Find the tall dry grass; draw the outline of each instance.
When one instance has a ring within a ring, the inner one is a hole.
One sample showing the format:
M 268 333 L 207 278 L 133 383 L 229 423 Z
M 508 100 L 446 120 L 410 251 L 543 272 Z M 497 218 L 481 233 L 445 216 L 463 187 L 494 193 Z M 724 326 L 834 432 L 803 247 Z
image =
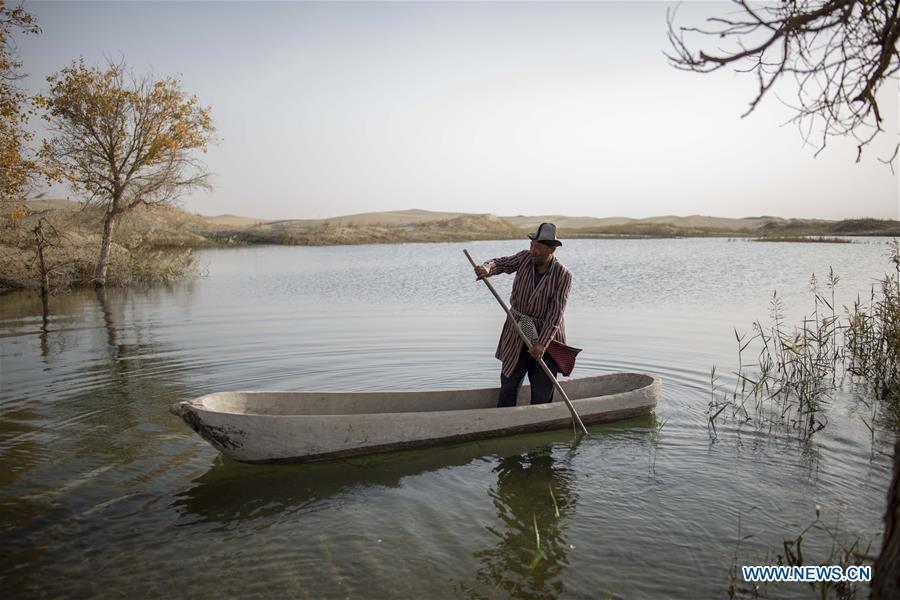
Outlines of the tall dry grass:
M 78 211 L 45 211 L 32 214 L 17 220 L 5 218 L 0 221 L 0 289 L 41 288 L 45 273 L 50 292 L 76 286 L 88 286 L 93 284 L 93 275 L 99 255 L 101 238 L 94 214 Z M 169 282 L 196 275 L 197 267 L 191 248 L 161 247 L 155 239 L 127 223 L 114 234 L 106 286 L 144 285 Z

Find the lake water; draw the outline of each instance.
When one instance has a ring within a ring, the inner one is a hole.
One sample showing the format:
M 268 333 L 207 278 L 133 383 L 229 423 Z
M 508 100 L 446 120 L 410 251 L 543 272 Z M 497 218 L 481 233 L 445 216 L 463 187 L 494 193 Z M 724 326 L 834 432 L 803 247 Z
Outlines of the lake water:
M 848 388 L 827 403 L 828 426 L 809 441 L 725 421 L 712 441 L 706 427 L 710 367 L 715 363 L 723 389 L 733 384 L 737 356 L 733 327 L 746 332 L 755 318 L 765 319 L 775 289 L 793 320 L 812 309 L 809 274 L 840 273 L 839 304 L 864 295 L 889 266 L 883 240 L 864 239 L 852 244 L 758 243 L 720 239 L 572 240 L 557 254 L 576 277 L 566 317 L 570 343 L 583 348 L 574 377 L 622 371 L 651 371 L 663 378 L 663 395 L 655 416 L 590 427 L 592 436 L 575 443 L 569 430 L 307 465 L 252 466 L 226 460 L 167 411 L 171 403 L 215 391 L 252 389 L 361 390 L 466 388 L 499 385 L 499 363 L 492 357 L 504 314 L 484 286 L 474 281 L 463 247 L 479 260 L 513 253 L 526 247 L 519 241 L 346 247 L 253 247 L 199 252 L 205 276 L 183 284 L 145 290 L 82 291 L 50 298 L 46 312 L 37 293 L 15 293 L 0 297 L 0 589 L 17 596 L 396 598 L 676 598 L 727 597 L 731 564 L 774 564 L 785 540 L 796 538 L 821 509 L 822 520 L 843 543 L 861 539 L 877 555 L 890 473 L 892 434 L 878 429 L 874 438 L 861 420 L 870 413 L 865 396 Z M 804 537 L 804 556 L 810 564 L 824 564 L 834 540 L 816 527 Z M 783 597 L 813 597 L 810 585 L 788 584 L 768 588 Z M 499 276 L 491 280 L 507 298 L 512 277 Z M 535 524 L 543 554 L 536 555 Z

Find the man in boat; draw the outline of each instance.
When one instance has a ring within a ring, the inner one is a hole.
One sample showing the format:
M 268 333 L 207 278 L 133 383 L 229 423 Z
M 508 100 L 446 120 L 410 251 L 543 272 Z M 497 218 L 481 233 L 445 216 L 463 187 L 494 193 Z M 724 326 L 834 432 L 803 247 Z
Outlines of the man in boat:
M 480 279 L 502 273 L 515 273 L 510 300 L 511 311 L 527 336 L 534 340 L 530 348 L 526 347 L 508 318 L 504 323 L 496 354 L 501 363 L 501 386 L 497 407 L 515 407 L 519 389 L 527 373 L 531 388 L 531 404 L 549 403 L 553 400 L 554 386 L 537 361 L 542 358 L 555 378 L 560 368 L 545 350 L 552 340 L 565 345 L 564 312 L 571 286 L 572 278 L 570 271 L 555 258 L 555 250 L 563 244 L 556 238 L 556 226 L 552 223 L 542 223 L 535 232 L 527 235 L 531 240 L 530 248 L 511 256 L 492 259 L 475 268 L 476 278 Z

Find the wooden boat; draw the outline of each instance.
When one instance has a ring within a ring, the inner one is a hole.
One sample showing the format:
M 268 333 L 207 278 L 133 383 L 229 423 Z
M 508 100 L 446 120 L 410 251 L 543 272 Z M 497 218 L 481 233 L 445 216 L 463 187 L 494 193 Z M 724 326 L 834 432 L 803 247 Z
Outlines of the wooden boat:
M 257 463 L 313 461 L 499 436 L 532 431 L 572 427 L 570 412 L 562 401 L 529 406 L 530 388 L 523 385 L 517 407 L 496 409 L 498 388 L 428 391 L 332 392 L 220 392 L 173 404 L 170 410 L 185 421 L 191 428 L 223 454 L 241 462 Z M 562 385 L 584 423 L 608 422 L 646 414 L 654 410 L 661 392 L 661 381 L 657 375 L 637 373 L 620 373 L 563 381 Z

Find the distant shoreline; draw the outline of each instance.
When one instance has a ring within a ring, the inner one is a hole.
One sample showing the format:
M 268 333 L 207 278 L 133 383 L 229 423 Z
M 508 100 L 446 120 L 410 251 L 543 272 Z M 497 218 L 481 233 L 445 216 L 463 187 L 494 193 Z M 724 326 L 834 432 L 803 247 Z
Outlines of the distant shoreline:
M 730 219 L 696 216 L 641 219 L 609 218 L 575 218 L 556 215 L 531 217 L 500 217 L 489 214 L 438 213 L 416 210 L 364 214 L 321 220 L 260 221 L 239 217 L 205 217 L 170 206 L 145 207 L 122 215 L 113 229 L 107 285 L 125 286 L 172 282 L 189 276 L 198 270 L 191 253 L 194 249 L 240 247 L 265 245 L 328 246 L 415 243 L 459 243 L 475 241 L 518 240 L 524 248 L 527 234 L 543 221 L 556 222 L 561 239 L 636 240 L 690 238 L 726 238 L 753 241 L 799 243 L 847 243 L 847 236 L 900 237 L 900 221 L 871 219 L 834 221 L 767 218 Z M 0 228 L 0 290 L 41 287 L 52 290 L 93 285 L 93 272 L 98 261 L 104 213 L 101 209 L 63 200 L 29 201 L 27 214 Z M 50 232 L 51 240 L 38 248 L 36 231 Z M 27 258 L 42 255 L 40 261 Z
M 159 207 L 125 215 L 115 234 L 124 243 L 139 237 L 143 243 L 160 248 L 176 248 L 268 244 L 318 246 L 405 243 L 437 243 L 491 240 L 522 239 L 541 222 L 548 221 L 558 224 L 560 238 L 579 239 L 656 239 L 702 237 L 723 237 L 818 243 L 849 236 L 900 237 L 900 221 L 875 219 L 851 219 L 835 221 L 816 219 L 786 219 L 766 216 L 736 219 L 696 215 L 684 217 L 675 215 L 635 219 L 620 217 L 598 218 L 557 215 L 501 217 L 489 214 L 434 212 L 416 209 L 351 215 L 315 220 L 279 220 L 269 221 L 229 215 L 206 217 L 174 207 Z M 28 203 L 32 213 L 51 213 L 67 229 L 76 228 L 86 235 L 94 233 L 99 213 L 67 200 L 37 200 Z

